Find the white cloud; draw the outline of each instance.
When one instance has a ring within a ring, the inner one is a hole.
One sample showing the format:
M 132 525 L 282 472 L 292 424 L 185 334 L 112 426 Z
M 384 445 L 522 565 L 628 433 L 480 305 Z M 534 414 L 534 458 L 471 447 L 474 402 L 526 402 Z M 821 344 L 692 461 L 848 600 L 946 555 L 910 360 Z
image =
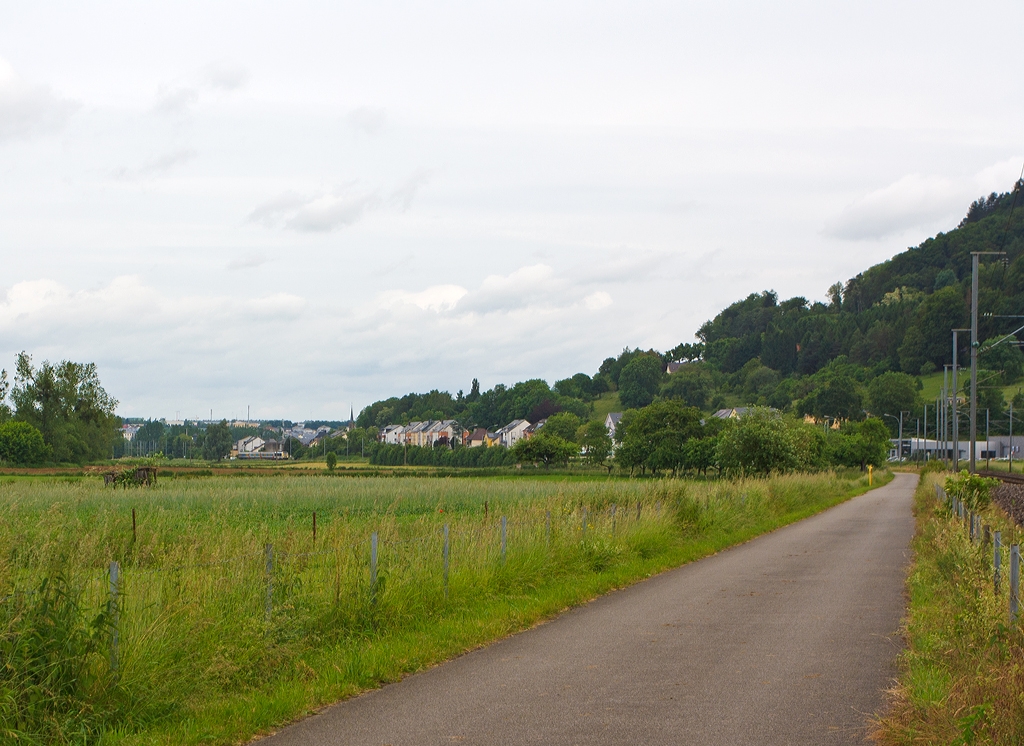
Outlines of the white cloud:
M 327 232 L 355 224 L 370 213 L 387 208 L 401 212 L 409 211 L 418 192 L 429 180 L 432 172 L 424 170 L 415 173 L 405 182 L 391 192 L 387 199 L 382 198 L 378 189 L 358 188 L 352 185 L 340 188 L 328 193 L 304 195 L 294 191 L 288 191 L 257 206 L 248 216 L 249 222 L 257 222 L 269 227 L 281 226 L 287 229 L 303 232 Z
M 79 107 L 77 103 L 57 96 L 47 86 L 33 86 L 19 78 L 10 64 L 0 57 L 0 142 L 24 139 L 37 135 L 56 131 L 62 128 Z
M 373 135 L 378 134 L 385 126 L 387 118 L 386 110 L 382 108 L 366 107 L 363 107 L 352 110 L 347 117 L 347 121 L 351 127 L 366 134 Z
M 597 291 L 589 295 L 584 298 L 584 304 L 588 310 L 595 311 L 605 308 L 611 305 L 613 301 L 611 297 L 607 292 L 601 291 Z
M 987 167 L 978 172 L 975 177 L 979 196 L 993 192 L 1004 192 L 1021 177 L 1022 172 L 1021 163 L 1023 158 L 1019 154 L 1005 160 Z M 966 205 L 963 209 L 966 213 Z
M 233 91 L 244 87 L 250 79 L 250 72 L 242 66 L 223 61 L 211 63 L 204 68 L 201 74 L 203 81 L 211 88 L 223 91 Z
M 160 339 L 160 345 L 130 348 L 132 357 L 160 359 L 164 354 L 179 354 L 206 340 L 226 344 L 226 352 L 235 353 L 246 335 L 241 333 L 255 323 L 291 323 L 303 315 L 308 304 L 304 298 L 288 293 L 274 293 L 262 296 L 237 298 L 228 296 L 178 297 L 165 295 L 132 274 L 115 278 L 107 284 L 92 289 L 74 290 L 51 279 L 24 281 L 11 287 L 0 302 L 0 330 L 11 346 L 31 349 L 39 345 L 64 349 L 61 357 L 124 354 L 118 347 L 139 337 Z M 237 337 L 238 341 L 226 342 L 230 337 Z
M 382 203 L 380 198 L 375 192 L 360 194 L 325 195 L 312 200 L 302 205 L 285 223 L 285 227 L 294 230 L 312 232 L 324 232 L 351 225 L 361 219 L 367 212 L 377 208 Z
M 598 311 L 612 305 L 611 295 L 603 290 L 588 291 L 589 282 L 579 282 L 571 275 L 559 276 L 551 266 L 543 264 L 523 266 L 507 275 L 490 275 L 484 278 L 476 290 L 470 291 L 459 285 L 436 285 L 419 292 L 396 290 L 384 292 L 378 298 L 378 307 L 393 308 L 398 305 L 405 304 L 440 313 L 445 312 L 450 319 L 540 312 L 546 314 L 552 311 L 571 309 L 584 309 L 588 311 Z
M 424 310 L 439 312 L 453 309 L 468 291 L 460 285 L 443 285 L 431 286 L 420 292 L 408 292 L 399 290 L 382 293 L 378 299 L 378 303 L 381 307 L 390 308 L 400 304 L 408 304 Z
M 198 153 L 194 150 L 185 148 L 172 151 L 159 156 L 148 161 L 135 168 L 118 168 L 112 174 L 117 178 L 129 179 L 160 175 L 178 166 L 184 165 L 198 157 Z
M 833 237 L 849 240 L 875 240 L 912 229 L 946 217 L 965 206 L 963 186 L 945 177 L 910 174 L 887 186 L 869 193 L 857 199 L 826 225 L 825 233 Z
M 257 268 L 270 260 L 264 252 L 256 252 L 234 258 L 227 263 L 226 268 L 232 271 Z
M 410 210 L 413 202 L 419 190 L 431 180 L 433 172 L 429 170 L 422 170 L 415 173 L 403 184 L 393 191 L 389 198 L 389 204 L 394 206 L 402 212 L 406 212 Z
M 1008 190 L 1019 176 L 1021 158 L 1016 156 L 984 168 L 968 179 L 934 175 L 909 174 L 885 187 L 870 192 L 856 199 L 825 226 L 825 235 L 846 240 L 877 240 L 916 229 L 928 233 L 941 228 L 951 229 L 966 212 L 971 201 L 992 191 L 1002 192 Z
M 199 92 L 196 88 L 188 86 L 169 86 L 163 85 L 158 88 L 157 99 L 154 109 L 157 113 L 171 115 L 183 113 L 198 102 Z
M 575 301 L 566 291 L 566 282 L 556 276 L 553 268 L 545 263 L 522 267 L 507 275 L 492 274 L 484 278 L 479 288 L 468 295 L 459 305 L 459 312 L 471 312 L 483 314 L 506 312 L 531 306 L 544 306 L 561 305 L 567 301 L 571 303 Z
M 294 212 L 298 209 L 312 201 L 310 198 L 293 191 L 288 191 L 258 205 L 248 216 L 248 221 L 260 223 L 268 227 L 272 227 L 280 222 L 283 217 Z

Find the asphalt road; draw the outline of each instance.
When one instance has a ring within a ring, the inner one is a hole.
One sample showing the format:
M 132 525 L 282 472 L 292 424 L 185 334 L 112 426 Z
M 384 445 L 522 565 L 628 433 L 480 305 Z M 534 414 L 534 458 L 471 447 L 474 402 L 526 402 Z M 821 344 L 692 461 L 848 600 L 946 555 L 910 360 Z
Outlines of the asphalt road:
M 689 744 L 712 745 L 850 744 L 863 742 L 868 717 L 882 706 L 884 690 L 893 677 L 899 626 L 905 605 L 903 590 L 913 524 L 910 510 L 916 476 L 897 474 L 893 482 L 821 514 L 732 549 L 611 594 L 538 627 L 399 682 L 339 704 L 260 741 L 260 746 L 502 744 Z

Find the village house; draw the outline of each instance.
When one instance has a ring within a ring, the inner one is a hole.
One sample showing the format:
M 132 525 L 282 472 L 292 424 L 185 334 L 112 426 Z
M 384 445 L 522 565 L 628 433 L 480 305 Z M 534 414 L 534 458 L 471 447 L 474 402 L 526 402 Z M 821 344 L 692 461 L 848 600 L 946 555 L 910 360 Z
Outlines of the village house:
M 526 429 L 530 427 L 530 423 L 526 420 L 522 419 L 516 419 L 509 423 L 498 431 L 501 444 L 511 449 L 519 440 L 523 439 Z
M 405 429 L 404 433 L 405 439 L 405 443 L 411 446 L 423 446 L 426 442 L 426 431 L 430 425 L 430 421 L 415 421 L 408 424 Z
M 748 411 L 749 407 L 736 407 L 732 408 L 728 408 L 720 409 L 711 416 L 721 419 L 734 419 L 742 417 Z
M 524 430 L 523 437 L 525 439 L 530 439 L 538 431 L 543 428 L 548 418 L 543 419 L 530 425 Z
M 476 428 L 468 436 L 465 442 L 466 447 L 485 447 L 489 445 L 487 437 L 488 434 L 486 428 Z
M 237 441 L 235 447 L 236 453 L 251 453 L 260 451 L 265 446 L 265 441 L 261 438 L 257 436 L 248 436 Z

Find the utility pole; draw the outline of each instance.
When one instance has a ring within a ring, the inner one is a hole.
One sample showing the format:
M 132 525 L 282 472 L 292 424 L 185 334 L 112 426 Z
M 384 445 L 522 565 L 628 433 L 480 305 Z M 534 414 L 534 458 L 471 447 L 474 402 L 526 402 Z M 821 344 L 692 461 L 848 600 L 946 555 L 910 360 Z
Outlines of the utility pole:
M 970 471 L 973 475 L 976 471 L 975 450 L 976 446 L 977 388 L 977 357 L 979 348 L 978 333 L 978 301 L 979 279 L 979 255 L 1005 255 L 1005 252 L 990 252 L 972 252 L 971 328 L 971 368 L 970 435 L 971 444 L 970 463 Z
M 899 460 L 901 464 L 903 460 L 903 415 L 904 411 L 900 409 L 899 418 Z
M 958 398 L 958 333 L 961 332 L 971 331 L 968 329 L 953 329 L 953 346 L 952 351 L 953 355 L 952 378 L 952 394 L 953 398 L 952 407 L 952 413 L 953 423 L 952 432 L 954 444 L 953 463 L 953 471 L 958 473 L 959 469 Z M 973 458 L 971 462 L 973 465 Z
M 948 397 L 948 383 L 949 365 L 944 365 L 943 376 L 943 381 L 941 395 L 942 419 L 942 431 L 943 461 L 945 462 L 947 458 L 951 456 L 948 450 L 948 434 L 949 430 L 948 413 L 949 402 Z

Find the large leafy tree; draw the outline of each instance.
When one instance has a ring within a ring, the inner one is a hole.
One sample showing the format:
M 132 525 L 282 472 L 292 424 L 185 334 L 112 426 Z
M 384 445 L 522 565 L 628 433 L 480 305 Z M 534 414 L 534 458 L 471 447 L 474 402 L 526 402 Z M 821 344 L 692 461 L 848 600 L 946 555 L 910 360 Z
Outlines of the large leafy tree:
M 665 382 L 661 387 L 661 397 L 667 399 L 679 399 L 687 405 L 703 409 L 707 407 L 714 390 L 714 381 L 711 375 L 701 363 L 692 363 L 681 368 L 667 378 Z
M 612 440 L 605 425 L 598 421 L 592 421 L 580 426 L 577 432 L 576 441 L 582 447 L 584 460 L 588 463 L 595 465 L 605 465 L 612 451 Z
M 546 435 L 555 435 L 568 442 L 576 442 L 576 434 L 581 424 L 580 418 L 569 412 L 561 412 L 550 416 L 539 431 Z
M 721 434 L 717 450 L 718 462 L 725 468 L 750 473 L 767 474 L 794 470 L 800 465 L 801 459 L 797 451 L 797 443 L 784 416 L 778 411 L 763 407 L 753 407 Z
M 635 412 L 624 428 L 621 446 L 616 456 L 624 467 L 631 468 L 638 466 L 649 468 L 654 472 L 661 470 L 670 470 L 674 473 L 686 466 L 687 455 L 685 449 L 687 441 L 704 435 L 700 411 L 677 400 L 657 402 Z
M 985 342 L 980 348 L 978 360 L 979 366 L 991 371 L 1000 373 L 1001 383 L 1008 384 L 1015 382 L 1024 374 L 1024 355 L 1021 351 L 1015 339 L 993 338 Z
M 38 369 L 33 366 L 31 357 L 23 351 L 17 358 L 15 381 L 10 394 L 15 410 L 15 418 L 31 425 L 40 431 L 54 461 L 82 463 L 91 460 L 109 457 L 113 443 L 118 436 L 119 420 L 114 413 L 117 401 L 106 392 L 100 383 L 95 364 L 86 364 L 63 361 L 55 365 L 45 360 Z
M 706 436 L 689 440 L 685 446 L 685 463 L 686 467 L 700 472 L 706 476 L 707 469 L 718 466 L 717 452 L 718 440 L 717 436 Z
M 651 403 L 657 394 L 662 377 L 662 364 L 661 359 L 652 355 L 643 354 L 634 358 L 623 368 L 619 378 L 619 390 L 620 400 L 624 406 L 631 408 L 644 407 Z
M 863 400 L 859 384 L 856 379 L 844 372 L 834 372 L 828 371 L 821 375 L 815 389 L 801 401 L 798 409 L 801 414 L 809 414 L 819 418 L 857 419 L 862 416 Z
M 860 467 L 862 471 L 869 465 L 880 466 L 885 462 L 890 444 L 890 432 L 880 418 L 868 418 L 862 422 L 846 424 L 840 432 L 829 435 L 829 452 L 831 460 L 838 465 Z
M 917 382 L 915 378 L 905 373 L 899 373 L 890 371 L 882 374 L 873 379 L 868 386 L 868 398 L 872 413 L 879 418 L 887 414 L 898 418 L 901 411 L 911 413 L 918 409 L 918 399 Z
M 955 328 L 964 328 L 968 319 L 967 303 L 959 286 L 955 285 L 937 290 L 926 298 L 918 308 L 916 324 L 924 339 L 923 351 L 926 359 L 940 367 L 945 363 L 951 362 L 952 337 L 951 330 Z
M 226 421 L 223 420 L 219 423 L 209 425 L 206 429 L 203 445 L 203 457 L 208 460 L 220 460 L 229 455 L 232 445 L 232 437 L 230 429 Z
M 523 439 L 517 442 L 512 451 L 516 461 L 521 463 L 528 462 L 550 465 L 554 463 L 566 463 L 579 453 L 579 446 L 554 435 L 544 435 L 542 431 L 533 437 Z

